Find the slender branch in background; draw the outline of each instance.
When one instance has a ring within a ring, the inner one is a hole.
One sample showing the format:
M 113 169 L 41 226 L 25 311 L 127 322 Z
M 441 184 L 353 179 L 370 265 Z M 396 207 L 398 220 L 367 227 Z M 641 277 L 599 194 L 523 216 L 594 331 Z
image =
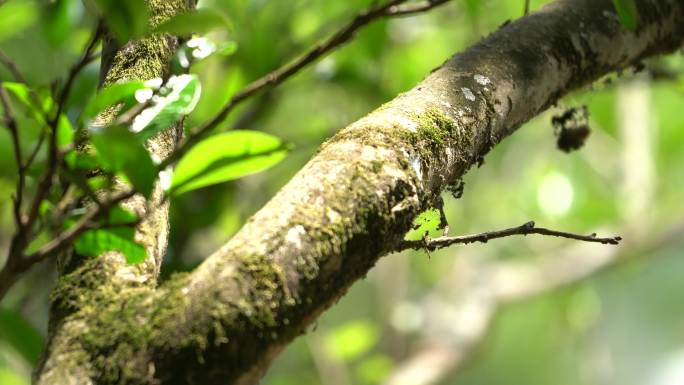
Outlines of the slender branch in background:
M 38 217 L 40 206 L 52 186 L 53 180 L 58 166 L 60 162 L 60 154 L 57 143 L 57 135 L 60 118 L 66 107 L 67 102 L 75 80 L 82 69 L 96 57 L 93 52 L 103 33 L 103 24 L 99 23 L 84 53 L 81 58 L 70 70 L 66 82 L 56 100 L 57 108 L 54 116 L 49 120 L 48 124 L 50 129 L 49 136 L 49 155 L 47 163 L 48 167 L 39 184 L 29 212 L 27 218 L 25 227 L 27 232 L 31 231 L 33 225 Z
M 330 37 L 310 49 L 303 55 L 294 61 L 275 70 L 254 81 L 235 94 L 223 108 L 219 111 L 215 117 L 199 127 L 162 163 L 161 168 L 168 166 L 177 160 L 195 144 L 223 122 L 232 111 L 240 104 L 261 91 L 277 86 L 309 65 L 351 40 L 359 29 L 376 20 L 391 17 L 397 17 L 424 12 L 449 2 L 451 0 L 427 0 L 419 3 L 400 6 L 408 0 L 393 0 L 381 5 L 374 5 L 358 14 L 342 28 Z
M 478 242 L 486 243 L 490 240 L 500 238 L 516 235 L 522 235 L 535 234 L 565 238 L 588 242 L 605 244 L 618 245 L 622 238 L 618 236 L 603 238 L 599 238 L 595 233 L 586 236 L 577 234 L 535 227 L 535 222 L 531 221 L 519 226 L 506 229 L 469 235 L 452 237 L 446 236 L 432 239 L 428 239 L 413 241 L 405 241 L 401 243 L 397 251 L 409 249 L 426 249 L 432 251 L 448 247 L 455 244 L 466 244 Z
M 436 297 L 444 297 L 435 292 L 426 295 L 421 302 L 439 305 L 425 308 L 426 314 L 425 319 L 435 320 L 444 319 L 453 320 L 452 314 L 479 315 L 477 319 L 468 318 L 468 322 L 428 325 L 424 329 L 428 332 L 414 344 L 420 347 L 399 363 L 388 377 L 383 381 L 382 385 L 435 385 L 441 383 L 460 369 L 487 335 L 494 319 L 503 306 L 528 300 L 545 293 L 578 283 L 587 278 L 618 267 L 630 261 L 651 256 L 655 251 L 680 243 L 684 232 L 684 222 L 680 222 L 668 229 L 658 229 L 658 234 L 631 234 L 629 247 L 589 249 L 587 245 L 571 247 L 533 261 L 484 261 L 478 258 L 469 258 L 454 266 L 454 273 L 445 276 L 443 284 L 449 286 L 451 282 L 468 282 L 467 286 L 455 290 L 456 299 L 451 295 L 435 301 Z M 467 274 L 475 274 L 481 279 L 467 279 Z M 431 338 L 429 333 L 440 335 L 439 341 Z M 441 311 L 448 313 L 450 317 L 442 317 Z M 485 293 L 474 297 L 472 293 Z M 461 303 L 455 308 L 453 303 Z M 447 338 L 450 333 L 454 338 Z M 632 227 L 626 224 L 625 229 Z M 466 296 L 462 300 L 459 295 Z
M 524 0 L 524 11 L 523 15 L 525 16 L 529 14 L 530 2 L 530 0 Z
M 15 62 L 2 50 L 0 48 L 0 62 L 4 65 L 14 78 L 18 82 L 28 84 L 28 83 L 25 77 L 19 69 Z
M 14 209 L 14 214 L 17 231 L 21 231 L 23 227 L 23 222 L 21 214 L 21 208 L 23 199 L 23 195 L 25 183 L 25 175 L 22 158 L 22 152 L 20 142 L 18 125 L 13 113 L 13 111 L 7 91 L 1 83 L 0 85 L 0 101 L 3 107 L 5 123 L 11 134 L 13 149 L 18 172 L 18 180 L 15 195 L 13 199 Z
M 99 226 L 93 221 L 107 214 L 110 209 L 119 203 L 135 195 L 135 190 L 127 190 L 116 195 L 108 201 L 102 202 L 82 216 L 76 224 L 70 228 L 55 236 L 52 240 L 37 251 L 30 255 L 24 260 L 28 267 L 47 258 L 65 250 L 70 247 L 75 239 L 85 231 L 95 228 L 105 228 L 113 226 Z M 139 222 L 133 222 L 135 223 L 118 224 L 114 226 L 127 226 L 134 225 Z
M 397 5 L 390 8 L 385 16 L 397 17 L 404 16 L 408 16 L 424 12 L 444 4 L 452 0 L 428 0 L 420 2 L 403 5 Z

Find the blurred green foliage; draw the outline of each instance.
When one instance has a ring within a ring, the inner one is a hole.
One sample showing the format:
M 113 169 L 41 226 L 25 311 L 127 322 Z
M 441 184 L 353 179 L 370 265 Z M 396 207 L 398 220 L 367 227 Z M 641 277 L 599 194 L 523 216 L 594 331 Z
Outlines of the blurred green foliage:
M 684 80 L 681 54 L 649 63 L 675 74 L 671 80 L 652 80 L 643 74 L 615 76 L 610 83 L 602 81 L 566 97 L 561 105 L 587 104 L 593 131 L 583 150 L 567 155 L 556 150 L 548 112 L 538 117 L 494 149 L 483 166 L 467 175 L 464 198 L 457 200 L 445 195 L 446 211 L 452 235 L 509 227 L 533 219 L 542 226 L 588 233 L 639 230 L 636 242 L 657 238 L 684 219 L 682 196 L 684 189 Z M 276 89 L 264 93 L 236 110 L 220 128 L 255 130 L 295 145 L 286 159 L 268 171 L 172 197 L 172 235 L 163 274 L 191 269 L 219 246 L 300 169 L 327 137 L 413 85 L 446 59 L 522 13 L 523 1 L 485 0 L 455 0 L 442 8 L 414 17 L 378 21 L 360 31 L 356 39 Z M 658 381 L 684 349 L 684 264 L 680 234 L 634 256 L 623 250 L 630 260 L 579 284 L 504 307 L 464 367 L 444 377 L 443 384 L 672 384 Z M 435 252 L 429 260 L 421 251 L 385 257 L 366 279 L 358 283 L 302 337 L 296 340 L 276 361 L 263 383 L 268 385 L 307 384 L 378 384 L 416 350 L 430 331 L 424 304 L 447 287 L 456 261 L 467 258 L 496 261 L 537 259 L 571 246 L 573 242 L 525 237 Z M 185 126 L 196 127 L 214 115 L 240 87 L 282 65 L 343 24 L 373 0 L 326 1 L 202 0 L 200 4 L 218 25 L 226 18 L 233 27 L 207 30 L 206 38 L 229 51 L 209 57 L 191 66 L 204 89 Z M 0 48 L 10 56 L 41 95 L 48 95 L 52 84 L 62 78 L 78 58 L 95 25 L 91 6 L 125 13 L 109 13 L 120 37 L 143 34 L 146 26 L 132 20 L 134 30 L 128 30 L 130 11 L 118 1 L 53 1 L 9 0 L 0 5 Z M 54 261 L 32 270 L 6 297 L 0 308 L 0 384 L 26 384 L 47 328 L 48 294 L 54 281 Z M 5 251 L 13 230 L 10 199 L 17 179 L 8 131 L 0 130 L 0 248 Z M 97 89 L 99 66 L 95 61 L 78 78 L 65 112 L 71 122 L 76 123 Z M 38 141 L 40 129 L 26 104 L 15 98 L 25 153 Z M 648 126 L 643 137 L 631 138 L 624 112 L 644 107 Z M 0 73 L 2 81 L 14 80 L 3 66 Z M 531 1 L 532 11 L 550 1 Z

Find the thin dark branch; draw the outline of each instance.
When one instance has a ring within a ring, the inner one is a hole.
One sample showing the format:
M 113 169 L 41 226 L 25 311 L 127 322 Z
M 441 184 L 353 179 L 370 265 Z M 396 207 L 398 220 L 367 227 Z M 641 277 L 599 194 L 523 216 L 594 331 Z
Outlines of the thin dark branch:
M 53 256 L 65 250 L 72 245 L 74 240 L 85 231 L 95 228 L 103 228 L 117 226 L 130 226 L 129 222 L 125 224 L 99 226 L 94 221 L 98 218 L 106 214 L 115 205 L 131 197 L 135 194 L 135 190 L 129 190 L 118 194 L 109 200 L 104 202 L 90 210 L 79 219 L 77 223 L 54 238 L 40 249 L 23 260 L 21 265 L 27 265 L 26 268 L 49 257 Z
M 17 231 L 22 231 L 23 225 L 23 221 L 21 215 L 21 209 L 25 184 L 25 171 L 23 167 L 22 152 L 19 135 L 19 130 L 17 122 L 15 118 L 7 90 L 0 83 L 0 99 L 4 112 L 5 123 L 10 133 L 12 140 L 12 144 L 18 171 L 18 179 L 14 199 L 14 213 Z
M 232 97 L 226 105 L 218 112 L 216 116 L 196 129 L 162 164 L 162 168 L 171 164 L 178 159 L 194 145 L 222 123 L 233 110 L 240 104 L 261 91 L 277 86 L 309 65 L 353 39 L 357 31 L 372 22 L 382 18 L 407 15 L 425 11 L 443 4 L 451 0 L 430 0 L 401 7 L 407 0 L 392 0 L 382 5 L 374 5 L 358 14 L 343 27 L 330 37 L 310 49 L 296 60 L 277 69 L 254 81 L 246 86 Z
M 524 13 L 523 15 L 525 16 L 529 14 L 530 4 L 530 0 L 525 0 L 524 3 Z
M 8 70 L 17 82 L 21 83 L 28 84 L 28 83 L 25 77 L 19 69 L 15 62 L 2 50 L 0 48 L 0 61 Z
M 53 180 L 60 162 L 60 154 L 57 143 L 57 134 L 60 118 L 64 110 L 71 91 L 76 78 L 83 68 L 94 59 L 93 52 L 103 33 L 103 28 L 101 22 L 97 27 L 81 58 L 70 70 L 65 84 L 56 100 L 57 108 L 55 114 L 49 121 L 50 132 L 49 135 L 49 147 L 48 168 L 39 183 L 36 194 L 32 202 L 31 207 L 26 220 L 26 231 L 30 232 L 38 216 L 41 203 L 47 195 L 52 186 Z
M 582 235 L 543 228 L 535 227 L 535 222 L 531 221 L 519 226 L 501 230 L 461 236 L 451 237 L 446 236 L 432 239 L 427 239 L 415 241 L 404 241 L 396 250 L 416 249 L 414 250 L 425 249 L 432 251 L 448 247 L 457 244 L 466 244 L 478 242 L 485 243 L 490 240 L 509 236 L 535 234 L 565 238 L 588 242 L 605 244 L 618 245 L 622 238 L 618 236 L 603 238 L 597 237 L 596 233 L 588 235 Z
M 386 16 L 391 17 L 410 16 L 418 13 L 422 13 L 447 3 L 452 0 L 428 0 L 420 2 L 403 5 L 397 5 L 387 10 Z

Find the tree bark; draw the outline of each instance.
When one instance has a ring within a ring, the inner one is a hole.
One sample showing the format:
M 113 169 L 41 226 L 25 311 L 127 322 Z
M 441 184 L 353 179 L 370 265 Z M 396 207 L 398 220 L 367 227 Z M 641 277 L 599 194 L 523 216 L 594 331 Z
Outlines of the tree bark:
M 274 356 L 322 312 L 343 295 L 349 286 L 367 273 L 380 256 L 396 249 L 417 214 L 431 207 L 444 189 L 455 183 L 497 143 L 573 89 L 586 84 L 611 71 L 620 70 L 650 56 L 671 52 L 681 47 L 684 40 L 684 3 L 678 0 L 637 0 L 640 22 L 635 34 L 622 27 L 610 0 L 560 0 L 539 11 L 503 27 L 464 52 L 453 57 L 414 88 L 344 129 L 323 145 L 318 153 L 270 202 L 249 220 L 239 233 L 189 274 L 176 276 L 157 288 L 147 282 L 117 279 L 130 273 L 130 266 L 106 263 L 104 258 L 86 262 L 61 277 L 53 297 L 53 318 L 59 320 L 53 327 L 44 364 L 37 371 L 38 384 L 62 383 L 191 384 L 256 383 Z

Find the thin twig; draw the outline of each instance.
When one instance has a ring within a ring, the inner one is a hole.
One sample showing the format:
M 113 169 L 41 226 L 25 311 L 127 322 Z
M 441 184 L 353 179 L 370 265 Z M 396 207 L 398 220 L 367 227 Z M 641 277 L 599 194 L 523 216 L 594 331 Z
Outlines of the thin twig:
M 57 254 L 65 250 L 70 247 L 75 239 L 85 231 L 95 228 L 101 228 L 93 221 L 102 216 L 107 214 L 108 211 L 117 204 L 131 197 L 135 194 L 135 190 L 129 190 L 118 194 L 111 199 L 105 202 L 101 202 L 100 205 L 95 207 L 82 216 L 73 226 L 59 234 L 37 251 L 25 258 L 23 261 L 28 267 L 49 257 Z M 130 224 L 126 223 L 121 225 L 129 226 Z
M 486 243 L 490 240 L 509 236 L 535 234 L 565 238 L 587 242 L 591 242 L 605 244 L 618 245 L 622 238 L 618 236 L 603 238 L 599 237 L 595 234 L 586 235 L 582 235 L 566 232 L 536 227 L 534 222 L 530 221 L 520 226 L 506 229 L 469 235 L 452 237 L 447 236 L 443 237 L 413 241 L 403 241 L 397 250 L 416 249 L 414 250 L 425 249 L 432 251 L 448 247 L 455 244 L 466 244 L 478 242 Z
M 530 4 L 530 0 L 525 0 L 524 5 L 524 16 L 528 15 L 529 14 Z
M 420 2 L 403 5 L 398 5 L 390 8 L 385 16 L 397 17 L 404 16 L 410 16 L 415 14 L 424 12 L 444 4 L 452 0 L 428 0 Z
M 17 231 L 21 231 L 23 227 L 23 221 L 21 215 L 21 209 L 25 184 L 25 171 L 23 167 L 22 155 L 22 151 L 20 142 L 18 125 L 14 115 L 7 91 L 0 82 L 0 99 L 4 112 L 5 123 L 11 135 L 13 148 L 18 174 L 18 182 L 16 188 L 14 199 L 14 213 Z
M 57 109 L 54 115 L 48 122 L 50 128 L 49 141 L 49 147 L 48 168 L 39 183 L 37 191 L 28 214 L 25 227 L 27 232 L 30 232 L 38 216 L 41 203 L 47 195 L 52 185 L 55 174 L 60 161 L 60 153 L 57 143 L 57 133 L 60 119 L 64 110 L 71 91 L 76 78 L 83 68 L 94 59 L 93 51 L 102 36 L 103 30 L 102 24 L 98 24 L 96 31 L 94 33 L 81 58 L 70 70 L 65 84 L 55 101 L 57 104 Z
M 215 128 L 219 126 L 238 105 L 261 91 L 277 86 L 306 67 L 352 39 L 358 30 L 375 20 L 388 17 L 403 16 L 426 11 L 446 3 L 451 0 L 430 0 L 404 7 L 399 6 L 408 0 L 392 0 L 382 5 L 374 5 L 358 14 L 343 27 L 330 37 L 310 49 L 296 60 L 281 67 L 250 83 L 232 97 L 212 119 L 199 127 L 161 164 L 161 168 L 168 166 L 177 160 L 193 146 Z
M 0 49 L 0 61 L 8 70 L 12 75 L 17 82 L 25 84 L 28 84 L 27 80 L 16 64 L 4 51 Z

